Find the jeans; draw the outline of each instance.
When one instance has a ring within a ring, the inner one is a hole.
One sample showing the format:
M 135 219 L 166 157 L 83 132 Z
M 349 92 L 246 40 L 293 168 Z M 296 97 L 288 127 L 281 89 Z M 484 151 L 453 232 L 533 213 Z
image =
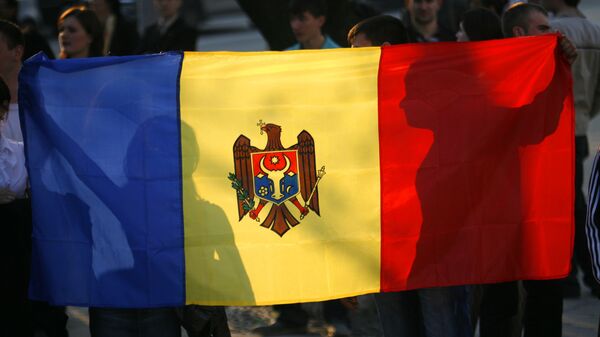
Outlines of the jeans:
M 375 297 L 384 337 L 394 337 L 398 336 L 409 337 L 472 337 L 472 333 L 470 309 L 470 288 L 466 286 L 458 286 L 454 287 L 441 287 L 389 293 L 376 294 Z
M 181 332 L 179 320 L 177 316 L 174 308 L 131 309 L 95 308 L 89 308 L 90 324 L 91 337 L 180 337 Z
M 302 307 L 301 303 L 293 303 L 295 304 L 274 305 L 273 308 L 280 313 L 277 319 L 278 322 L 290 327 L 306 327 L 309 320 L 309 315 Z M 338 300 L 323 301 L 323 313 L 325 321 L 329 323 L 340 323 L 349 324 L 348 312 Z
M 562 337 L 562 322 L 563 304 L 561 280 L 537 280 L 535 281 L 523 281 L 523 285 L 527 293 L 525 312 L 523 320 L 524 330 L 524 337 Z
M 519 321 L 519 286 L 518 281 L 512 281 L 502 283 L 486 284 L 481 286 L 482 291 L 479 315 L 480 323 L 479 328 L 481 337 L 509 337 L 514 335 Z
M 189 337 L 231 337 L 226 313 L 224 307 L 218 307 L 194 305 L 186 305 L 177 309 L 178 316 Z

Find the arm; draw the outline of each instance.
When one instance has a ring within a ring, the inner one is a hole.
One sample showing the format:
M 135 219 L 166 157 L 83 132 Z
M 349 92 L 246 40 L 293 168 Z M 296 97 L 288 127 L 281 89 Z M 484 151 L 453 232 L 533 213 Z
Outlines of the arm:
M 569 64 L 572 65 L 575 60 L 577 57 L 577 51 L 575 46 L 567 36 L 562 33 L 559 33 L 558 41 L 560 50 L 562 55 L 563 55 Z

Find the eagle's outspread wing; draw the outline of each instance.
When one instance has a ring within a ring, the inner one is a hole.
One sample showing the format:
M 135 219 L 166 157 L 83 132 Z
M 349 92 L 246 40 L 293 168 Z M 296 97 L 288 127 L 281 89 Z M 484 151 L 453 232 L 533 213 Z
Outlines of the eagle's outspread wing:
M 254 189 L 252 167 L 251 153 L 258 151 L 258 149 L 250 145 L 250 139 L 241 134 L 234 143 L 233 149 L 235 168 L 235 175 L 237 179 L 241 181 L 244 189 L 248 195 L 248 200 L 254 200 Z M 238 200 L 238 207 L 239 219 L 240 221 L 249 210 L 244 210 L 244 200 Z
M 301 188 L 301 195 L 305 202 L 307 201 L 317 181 L 317 175 L 315 159 L 315 149 L 314 140 L 310 134 L 303 130 L 298 136 L 298 143 L 291 148 L 298 150 L 298 163 L 300 171 L 299 176 Z M 316 188 L 308 207 L 311 209 L 318 215 L 320 215 L 318 193 L 318 188 Z

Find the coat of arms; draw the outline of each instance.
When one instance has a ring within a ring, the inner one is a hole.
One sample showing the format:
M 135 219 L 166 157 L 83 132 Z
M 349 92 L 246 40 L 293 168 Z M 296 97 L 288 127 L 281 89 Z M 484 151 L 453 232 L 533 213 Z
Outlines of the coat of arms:
M 300 214 L 301 221 L 311 210 L 320 215 L 317 185 L 325 173 L 324 166 L 317 172 L 315 161 L 315 147 L 313 137 L 306 131 L 302 131 L 297 137 L 298 143 L 288 148 L 284 147 L 281 142 L 281 127 L 274 124 L 266 124 L 260 121 L 258 125 L 262 134 L 267 133 L 267 144 L 263 150 L 250 145 L 250 139 L 243 135 L 239 136 L 235 142 L 233 148 L 235 167 L 235 174 L 230 172 L 229 177 L 237 194 L 239 221 L 248 213 L 251 219 L 260 222 L 259 214 L 267 204 L 272 205 L 260 226 L 268 228 L 282 237 L 290 228 L 299 224 L 299 220 L 295 217 L 287 206 L 291 204 L 296 207 Z M 258 206 L 254 201 L 258 197 Z

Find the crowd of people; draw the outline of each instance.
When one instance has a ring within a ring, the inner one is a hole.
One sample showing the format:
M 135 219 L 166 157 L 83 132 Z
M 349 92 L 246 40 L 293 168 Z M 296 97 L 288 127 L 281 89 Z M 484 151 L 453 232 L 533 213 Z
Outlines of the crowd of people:
M 562 335 L 563 298 L 578 297 L 581 291 L 577 273 L 582 271 L 584 284 L 600 299 L 600 285 L 595 278 L 585 233 L 587 207 L 583 191 L 583 161 L 588 155 L 587 125 L 600 107 L 600 26 L 590 22 L 578 8 L 579 0 L 544 0 L 513 4 L 506 0 L 470 0 L 470 8 L 463 13 L 458 27 L 447 27 L 440 18 L 442 0 L 406 0 L 403 19 L 385 15 L 374 16 L 359 22 L 349 30 L 346 41 L 335 41 L 323 30 L 327 19 L 327 0 L 291 0 L 289 6 L 290 27 L 297 41 L 288 50 L 336 48 L 346 44 L 352 47 L 386 46 L 408 43 L 433 43 L 441 41 L 478 41 L 547 34 L 558 30 L 561 54 L 572 64 L 576 115 L 575 154 L 575 245 L 572 274 L 565 280 L 525 281 L 473 286 L 442 287 L 371 295 L 378 312 L 374 317 L 383 336 L 472 337 L 478 324 L 480 336 L 527 336 L 557 337 Z M 28 199 L 27 174 L 24 162 L 23 137 L 18 114 L 18 76 L 23 60 L 39 51 L 53 57 L 47 42 L 32 24 L 17 22 L 18 1 L 2 0 L 0 6 L 0 124 L 0 214 L 5 232 L 1 246 L 7 263 L 6 276 L 0 296 L 10 312 L 0 317 L 0 336 L 33 336 L 36 329 L 44 330 L 48 336 L 67 336 L 65 309 L 26 299 L 31 245 L 31 207 Z M 88 3 L 65 9 L 57 20 L 59 58 L 80 58 L 110 55 L 126 55 L 177 50 L 190 51 L 196 49 L 197 31 L 186 24 L 180 15 L 182 0 L 154 0 L 158 20 L 139 35 L 135 26 L 121 15 L 119 0 L 92 0 Z M 190 336 L 230 336 L 223 307 L 186 306 L 181 308 L 128 309 L 110 308 L 90 308 L 90 332 L 95 337 L 143 336 L 178 337 L 182 325 Z M 306 333 L 309 315 L 299 303 L 274 306 L 279 315 L 275 324 L 254 329 L 259 336 Z M 338 336 L 360 335 L 349 316 L 360 306 L 370 302 L 359 297 L 323 302 L 325 320 L 334 325 Z

